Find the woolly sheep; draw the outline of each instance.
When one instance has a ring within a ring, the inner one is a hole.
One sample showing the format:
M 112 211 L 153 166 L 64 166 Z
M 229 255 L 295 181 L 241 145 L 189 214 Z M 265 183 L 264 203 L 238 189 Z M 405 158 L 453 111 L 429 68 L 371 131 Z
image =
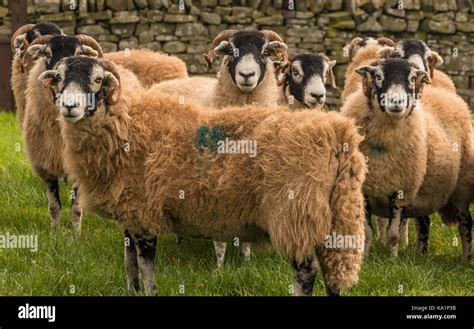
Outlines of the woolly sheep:
M 33 40 L 43 35 L 61 35 L 62 33 L 61 29 L 56 25 L 52 23 L 39 23 L 37 24 L 28 24 L 23 26 L 16 30 L 11 39 L 11 48 L 13 55 L 11 84 L 13 93 L 15 100 L 17 117 L 20 124 L 21 129 L 23 125 L 25 105 L 26 101 L 25 96 L 25 92 L 27 85 L 28 74 L 32 63 L 23 63 L 22 59 L 25 53 L 26 49 Z
M 52 68 L 61 58 L 81 54 L 87 56 L 102 56 L 102 51 L 97 42 L 89 36 L 82 35 L 74 36 L 52 36 L 48 35 L 39 37 L 30 44 L 25 53 L 25 60 L 31 62 L 36 61 L 30 71 L 25 94 L 27 100 L 25 108 L 25 116 L 23 124 L 24 132 L 25 149 L 32 169 L 47 185 L 50 217 L 52 227 L 56 226 L 60 223 L 61 207 L 59 192 L 58 178 L 66 175 L 62 161 L 62 153 L 64 146 L 60 133 L 59 122 L 55 119 L 58 117 L 57 108 L 50 92 L 38 81 L 38 77 L 45 71 Z M 79 191 L 75 185 L 74 188 L 71 210 L 71 220 L 75 228 L 79 230 L 81 226 L 82 216 L 82 211 L 77 202 Z
M 348 96 L 359 89 L 361 84 L 361 76 L 354 72 L 356 68 L 363 65 L 367 65 L 379 58 L 378 50 L 385 46 L 394 46 L 395 43 L 390 39 L 383 37 L 379 38 L 365 37 L 363 38 L 357 37 L 352 39 L 350 43 L 346 48 L 349 62 L 345 75 L 344 88 L 341 96 L 344 103 Z
M 226 30 L 219 33 L 212 42 L 209 51 L 203 55 L 210 69 L 215 56 L 224 56 L 217 79 L 201 77 L 194 77 L 186 79 L 171 80 L 155 85 L 152 89 L 165 92 L 178 98 L 181 103 L 199 104 L 207 108 L 221 109 L 228 106 L 239 106 L 251 104 L 267 106 L 278 106 L 279 92 L 273 66 L 270 56 L 277 53 L 281 58 L 283 63 L 287 63 L 287 46 L 278 34 L 268 30 L 249 32 L 245 32 L 234 30 Z M 214 242 L 218 266 L 223 268 L 226 248 L 226 244 L 221 242 Z M 242 251 L 246 260 L 250 258 L 250 246 L 246 243 L 242 243 Z
M 415 64 L 420 68 L 430 73 L 433 87 L 445 88 L 453 92 L 457 92 L 453 80 L 445 73 L 435 68 L 443 64 L 443 60 L 437 52 L 432 51 L 422 40 L 408 39 L 406 40 L 402 40 L 398 42 L 393 46 L 386 46 L 379 50 L 379 54 L 381 58 L 399 58 L 407 60 L 411 63 Z
M 279 79 L 279 85 L 281 85 L 279 103 L 281 105 L 288 105 L 293 108 L 299 109 L 308 108 L 322 107 L 326 100 L 326 85 L 329 85 L 332 90 L 337 90 L 333 72 L 333 68 L 336 63 L 335 59 L 331 61 L 324 53 L 318 54 L 303 54 L 295 56 L 290 60 L 291 65 L 287 71 L 283 73 Z
M 132 71 L 138 78 L 144 87 L 149 87 L 156 83 L 168 80 L 184 78 L 188 77 L 186 65 L 181 59 L 162 53 L 143 48 L 144 49 L 137 49 L 114 52 L 104 54 L 104 58 L 108 59 Z
M 83 105 L 71 109 L 59 102 L 62 132 L 65 143 L 65 165 L 77 180 L 81 192 L 80 203 L 84 208 L 115 219 L 124 229 L 131 244 L 125 245 L 125 259 L 129 286 L 139 290 L 138 271 L 142 273 L 146 294 L 156 294 L 154 263 L 156 248 L 156 234 L 171 232 L 184 236 L 202 236 L 227 242 L 237 236 L 244 241 L 270 240 L 275 248 L 290 258 L 295 272 L 295 294 L 311 294 L 316 270 L 313 255 L 318 254 L 328 294 L 336 295 L 357 282 L 361 263 L 363 244 L 331 245 L 324 242 L 330 234 L 342 237 L 364 237 L 364 216 L 362 186 L 366 168 L 364 157 L 357 149 L 361 139 L 352 123 L 338 114 L 307 111 L 292 113 L 256 106 L 215 111 L 203 111 L 189 104 L 180 105 L 175 99 L 153 89 L 138 93 L 123 81 L 121 68 L 106 60 L 75 57 L 65 59 L 55 70 L 44 72 L 40 79 L 48 84 L 52 80 L 58 93 L 76 93 L 76 97 L 85 97 L 89 90 L 104 90 L 91 115 Z M 226 137 L 231 139 L 258 143 L 258 156 L 252 157 L 247 154 L 217 154 L 216 146 Z M 289 197 L 289 191 L 294 191 L 294 199 Z M 304 151 L 306 161 L 300 161 Z
M 427 216 L 443 207 L 454 192 L 459 177 L 465 174 L 465 165 L 469 160 L 471 129 L 469 109 L 464 101 L 457 95 L 438 88 L 429 87 L 423 88 L 425 81 L 429 82 L 429 74 L 404 60 L 396 59 L 389 59 L 360 67 L 355 71 L 362 76 L 362 89 L 350 95 L 340 111 L 345 115 L 354 119 L 361 132 L 365 137 L 360 146 L 361 151 L 369 158 L 369 169 L 363 189 L 367 199 L 367 220 L 370 221 L 370 211 L 379 216 L 390 214 L 391 221 L 388 232 L 388 237 L 392 254 L 396 256 L 398 252 L 399 228 L 402 212 L 404 217 L 415 217 L 419 221 L 425 221 Z M 465 226 L 466 222 L 460 222 L 459 227 Z M 428 246 L 417 245 L 419 250 Z

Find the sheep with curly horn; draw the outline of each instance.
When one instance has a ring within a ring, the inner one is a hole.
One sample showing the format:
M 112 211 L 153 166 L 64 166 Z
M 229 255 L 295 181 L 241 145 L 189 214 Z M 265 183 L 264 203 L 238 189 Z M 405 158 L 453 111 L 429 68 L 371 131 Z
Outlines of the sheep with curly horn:
M 11 49 L 13 56 L 11 69 L 12 71 L 11 84 L 16 106 L 16 111 L 20 126 L 22 129 L 24 118 L 24 114 L 26 102 L 25 93 L 30 65 L 24 66 L 22 60 L 23 56 L 31 42 L 40 37 L 46 35 L 60 35 L 64 33 L 60 29 L 55 23 L 39 23 L 37 24 L 28 24 L 23 26 L 16 30 L 11 39 Z

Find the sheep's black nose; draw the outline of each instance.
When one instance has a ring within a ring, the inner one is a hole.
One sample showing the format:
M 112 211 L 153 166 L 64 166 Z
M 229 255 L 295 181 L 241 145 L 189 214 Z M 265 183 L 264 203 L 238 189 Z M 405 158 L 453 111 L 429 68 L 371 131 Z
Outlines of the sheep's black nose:
M 242 72 L 239 72 L 239 76 L 240 75 L 245 79 L 247 80 L 248 79 L 251 77 L 255 76 L 255 72 L 246 73 Z
M 311 93 L 311 96 L 319 101 L 320 100 L 324 97 L 324 94 L 321 94 Z
M 63 104 L 63 107 L 67 109 L 68 111 L 69 112 L 77 106 L 77 104 L 69 105 L 71 104 L 65 105 L 67 104 Z

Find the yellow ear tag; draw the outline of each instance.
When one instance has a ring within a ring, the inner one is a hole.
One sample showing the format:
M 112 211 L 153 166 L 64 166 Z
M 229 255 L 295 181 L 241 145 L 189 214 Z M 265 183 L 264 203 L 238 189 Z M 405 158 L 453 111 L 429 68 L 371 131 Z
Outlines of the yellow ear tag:
M 281 53 L 281 52 L 276 49 L 273 49 L 274 53 L 278 60 L 282 60 L 283 58 L 282 54 Z
M 424 83 L 429 84 L 431 85 L 432 83 L 431 79 L 427 77 L 426 76 L 423 80 Z

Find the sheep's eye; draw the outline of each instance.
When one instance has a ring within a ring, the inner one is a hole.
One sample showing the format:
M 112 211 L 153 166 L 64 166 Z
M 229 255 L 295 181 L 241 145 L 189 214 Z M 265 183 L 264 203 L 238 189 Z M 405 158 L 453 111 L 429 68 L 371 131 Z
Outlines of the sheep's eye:
M 60 75 L 56 75 L 55 79 L 57 83 L 58 81 L 58 83 L 61 82 L 62 79 Z
M 299 72 L 295 69 L 293 69 L 292 72 L 292 74 L 296 77 L 300 76 Z
M 412 76 L 410 79 L 410 82 L 414 83 L 416 80 L 416 76 Z
M 401 54 L 400 53 L 395 51 L 392 56 L 395 58 L 401 58 Z
M 103 77 L 97 77 L 95 80 L 95 82 L 99 84 L 100 83 L 101 83 L 103 79 L 101 78 Z
M 84 54 L 83 53 L 82 51 L 78 51 L 76 55 L 76 56 L 80 56 Z
M 375 78 L 377 82 L 381 82 L 382 81 L 382 77 L 380 75 L 376 75 Z
M 428 62 L 431 62 L 432 61 L 432 57 L 430 56 L 428 56 L 427 59 Z

